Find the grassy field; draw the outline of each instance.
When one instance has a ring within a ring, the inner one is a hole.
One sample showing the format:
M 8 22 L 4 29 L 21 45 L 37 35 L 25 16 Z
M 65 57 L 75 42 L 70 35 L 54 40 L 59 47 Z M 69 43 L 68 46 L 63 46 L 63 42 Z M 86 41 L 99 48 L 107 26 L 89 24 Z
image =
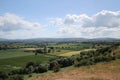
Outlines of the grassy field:
M 10 58 L 15 57 L 26 56 L 30 55 L 34 55 L 34 53 L 30 52 L 24 52 L 23 50 L 19 49 L 9 49 L 7 50 L 0 50 L 0 59 Z
M 38 55 L 32 55 L 26 56 L 16 57 L 5 59 L 0 59 L 0 71 L 10 72 L 8 71 L 12 70 L 23 67 L 27 64 L 26 63 L 33 61 L 31 62 L 44 63 L 45 63 L 49 61 L 51 57 L 52 58 L 55 56 L 45 55 L 40 54 Z
M 12 49 L 4 50 L 0 50 L 0 71 L 3 71 L 8 72 L 15 69 L 18 69 L 25 66 L 26 64 L 27 63 L 33 61 L 31 62 L 44 63 L 48 62 L 51 58 L 55 58 L 58 54 L 67 53 L 65 52 L 70 52 L 70 50 L 61 50 L 61 52 L 57 52 L 50 54 L 46 55 L 42 54 L 36 55 L 32 52 L 24 52 L 24 50 L 34 50 L 34 48 L 23 48 L 19 49 Z
M 52 55 L 56 55 L 57 56 L 61 54 L 68 53 L 66 52 L 71 52 L 73 50 L 59 50 L 61 51 L 56 51 L 53 53 L 50 54 Z
M 99 63 L 95 65 L 88 66 L 76 67 L 78 68 L 68 67 L 68 68 L 61 71 L 57 73 L 52 73 L 52 71 L 49 75 L 49 73 L 38 75 L 28 79 L 29 80 L 119 80 L 120 78 L 120 59 L 117 60 L 105 63 Z
M 82 49 L 89 48 L 94 44 L 90 43 L 61 43 L 59 44 L 51 43 L 47 46 L 51 47 L 50 46 L 54 47 L 58 47 L 64 50 L 69 50 L 78 51 Z

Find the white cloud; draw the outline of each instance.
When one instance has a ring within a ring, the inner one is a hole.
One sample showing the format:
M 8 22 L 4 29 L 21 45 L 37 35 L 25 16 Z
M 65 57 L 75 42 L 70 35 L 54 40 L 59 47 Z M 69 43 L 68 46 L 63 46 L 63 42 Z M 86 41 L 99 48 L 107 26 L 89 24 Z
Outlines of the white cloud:
M 120 11 L 117 11 L 115 12 L 103 10 L 103 11 L 100 12 L 96 14 L 91 17 L 92 18 L 90 22 L 88 22 L 92 24 L 85 23 L 83 26 L 94 27 L 120 27 Z
M 39 23 L 35 22 L 33 23 L 25 20 L 21 17 L 18 16 L 14 14 L 8 13 L 6 13 L 2 16 L 0 16 L 0 31 L 5 31 L 3 32 L 11 31 L 22 30 L 20 29 L 29 30 L 36 29 L 41 27 L 41 25 Z
M 49 22 L 55 26 L 55 25 L 59 25 L 58 26 L 63 24 L 63 20 L 61 18 L 57 18 Z
M 89 38 L 98 37 L 113 37 L 120 38 L 120 11 L 114 11 L 116 12 L 104 10 L 100 12 L 97 12 L 99 13 L 92 15 L 94 16 L 89 16 L 85 14 L 77 15 L 67 15 L 62 19 L 63 23 L 62 22 L 61 28 L 58 29 L 58 34 L 59 32 L 60 36 L 65 37 L 63 36 L 68 37 L 85 37 Z
M 37 22 L 30 22 L 21 17 L 14 14 L 8 13 L 7 13 L 2 16 L 0 16 L 0 38 L 9 38 L 7 37 L 14 38 L 27 38 L 44 37 L 53 37 L 51 36 L 58 37 L 81 37 L 90 38 L 105 37 L 109 37 L 120 38 L 120 11 L 108 11 L 104 10 L 102 11 L 97 13 L 91 16 L 90 16 L 86 14 L 74 15 L 76 14 L 70 15 L 71 14 L 64 16 L 66 17 L 60 18 L 54 18 L 50 19 L 50 22 L 51 23 L 47 22 L 43 25 L 41 30 L 41 24 Z M 50 27 L 52 26 L 58 26 L 56 27 Z
M 75 23 L 79 24 L 83 24 L 83 23 L 88 21 L 89 19 L 90 21 L 90 16 L 89 18 L 86 14 L 83 14 L 79 15 L 66 15 L 64 19 L 64 24 L 69 24 L 67 25 L 72 24 L 77 24 Z
M 59 24 L 58 25 L 62 24 L 61 25 L 63 24 L 66 25 L 70 24 L 68 25 L 74 24 L 78 24 L 83 27 L 120 27 L 120 11 L 116 11 L 116 12 L 104 10 L 100 12 L 97 12 L 99 13 L 92 15 L 94 16 L 89 16 L 85 14 L 77 15 L 73 14 L 75 15 L 67 15 L 62 19 L 60 18 L 59 20 L 59 18 L 53 21 L 54 22 L 61 23 Z
M 79 28 L 77 24 L 77 26 L 75 25 L 71 25 L 73 26 L 67 26 L 63 27 L 58 30 L 58 35 L 59 33 L 60 37 L 77 37 L 92 38 L 105 37 L 109 37 L 120 38 L 120 28 L 115 28 L 101 27 L 95 28 L 97 27 L 87 27 L 83 28 L 85 27 L 80 27 L 79 25 Z

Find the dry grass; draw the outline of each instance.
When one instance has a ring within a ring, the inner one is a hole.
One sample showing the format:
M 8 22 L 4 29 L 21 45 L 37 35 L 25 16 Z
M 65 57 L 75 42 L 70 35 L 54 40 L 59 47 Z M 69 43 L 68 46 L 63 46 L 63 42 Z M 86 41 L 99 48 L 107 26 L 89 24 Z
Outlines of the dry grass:
M 57 73 L 53 73 L 41 75 L 36 77 L 31 78 L 28 80 L 120 80 L 120 60 L 115 60 L 117 61 L 113 61 L 106 63 L 102 64 L 98 64 L 90 66 L 83 67 L 71 69 L 68 69 Z M 117 70 L 114 70 L 115 69 Z
M 70 56 L 80 54 L 80 52 L 85 51 L 96 50 L 94 49 L 86 49 L 78 51 L 73 51 L 61 54 L 57 55 L 59 56 L 63 56 L 70 57 Z
M 66 57 L 74 55 L 80 54 L 80 51 L 70 51 L 72 52 L 68 52 L 63 54 L 59 54 L 59 56 L 66 56 Z
M 23 50 L 34 50 L 39 49 L 41 48 L 23 48 Z

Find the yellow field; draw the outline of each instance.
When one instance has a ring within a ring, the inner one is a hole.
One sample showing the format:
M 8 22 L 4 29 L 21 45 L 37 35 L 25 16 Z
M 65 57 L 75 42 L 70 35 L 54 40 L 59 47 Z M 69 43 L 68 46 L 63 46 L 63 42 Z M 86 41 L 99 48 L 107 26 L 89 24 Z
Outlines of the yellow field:
M 80 54 L 80 51 L 72 51 L 70 52 L 65 53 L 63 54 L 59 54 L 59 56 L 70 56 L 78 54 Z
M 23 50 L 34 50 L 39 49 L 41 48 L 23 48 Z
M 86 49 L 78 51 L 73 51 L 61 54 L 57 55 L 60 56 L 66 56 L 67 57 L 75 55 L 80 54 L 80 52 L 85 51 L 96 50 L 94 49 Z

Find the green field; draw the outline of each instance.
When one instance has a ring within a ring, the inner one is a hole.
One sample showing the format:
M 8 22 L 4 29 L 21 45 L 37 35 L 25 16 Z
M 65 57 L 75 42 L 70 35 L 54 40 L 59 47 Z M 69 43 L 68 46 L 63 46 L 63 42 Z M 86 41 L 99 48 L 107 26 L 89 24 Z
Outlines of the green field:
M 0 71 L 3 71 L 8 72 L 12 70 L 21 68 L 25 66 L 27 64 L 25 63 L 32 62 L 43 63 L 47 63 L 51 58 L 55 58 L 58 54 L 62 54 L 68 52 L 70 52 L 70 50 L 61 50 L 61 52 L 57 52 L 46 55 L 48 54 L 45 55 L 43 54 L 36 55 L 32 52 L 24 52 L 24 50 L 32 50 L 35 48 L 22 48 L 20 49 L 14 49 L 0 50 Z
M 10 58 L 15 57 L 26 56 L 30 55 L 34 55 L 34 53 L 30 52 L 24 52 L 23 50 L 17 49 L 9 49 L 7 50 L 0 50 L 0 59 Z
M 0 71 L 3 71 L 8 72 L 12 70 L 21 68 L 25 66 L 27 64 L 25 63 L 31 62 L 44 63 L 48 62 L 51 58 L 56 58 L 54 57 L 62 55 L 66 56 L 66 53 L 71 53 L 71 52 L 72 51 L 72 53 L 75 52 L 75 51 L 69 50 L 61 50 L 60 52 L 54 51 L 56 52 L 46 55 L 48 54 L 44 55 L 45 54 L 34 55 L 34 53 L 30 52 L 25 52 L 21 49 L 11 49 L 7 50 L 1 50 L 0 53 L 1 57 L 0 55 Z
M 78 51 L 84 49 L 86 49 L 92 47 L 93 44 L 91 43 L 55 43 L 57 44 L 53 43 L 49 43 L 48 47 L 49 46 L 57 47 L 63 50 L 69 50 Z
M 0 71 L 4 71 L 9 72 L 11 70 L 18 68 L 24 67 L 26 64 L 26 63 L 31 62 L 44 63 L 48 62 L 50 58 L 53 58 L 55 56 L 45 55 L 39 54 L 41 55 L 32 55 L 21 57 L 17 57 L 5 59 L 0 59 Z
M 53 53 L 50 54 L 53 55 L 59 56 L 60 54 L 64 54 L 68 52 L 71 52 L 73 50 L 59 50 L 61 51 L 56 51 Z

